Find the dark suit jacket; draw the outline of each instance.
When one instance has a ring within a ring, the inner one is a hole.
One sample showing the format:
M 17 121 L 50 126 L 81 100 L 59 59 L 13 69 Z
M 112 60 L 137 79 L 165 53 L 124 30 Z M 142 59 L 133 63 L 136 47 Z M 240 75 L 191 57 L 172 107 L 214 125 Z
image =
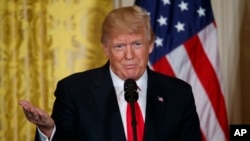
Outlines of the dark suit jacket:
M 56 99 L 53 108 L 52 117 L 55 121 L 56 127 L 56 132 L 53 141 L 126 141 L 125 135 L 114 88 L 112 82 L 109 70 L 109 63 L 103 66 L 103 67 L 84 72 L 74 74 L 58 82 L 57 88 L 55 94 Z M 190 85 L 181 80 L 163 75 L 155 72 L 148 68 L 148 81 L 147 98 L 145 124 L 144 135 L 144 141 L 197 141 L 201 140 L 201 136 L 199 122 L 192 92 Z

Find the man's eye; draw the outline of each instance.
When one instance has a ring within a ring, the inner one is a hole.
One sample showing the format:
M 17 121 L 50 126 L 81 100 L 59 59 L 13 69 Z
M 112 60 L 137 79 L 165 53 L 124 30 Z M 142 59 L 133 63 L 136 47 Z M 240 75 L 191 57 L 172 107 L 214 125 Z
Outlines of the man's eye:
M 138 48 L 142 46 L 142 43 L 141 42 L 137 42 L 132 45 L 136 48 Z
M 114 48 L 116 50 L 122 50 L 124 47 L 124 45 L 115 45 Z

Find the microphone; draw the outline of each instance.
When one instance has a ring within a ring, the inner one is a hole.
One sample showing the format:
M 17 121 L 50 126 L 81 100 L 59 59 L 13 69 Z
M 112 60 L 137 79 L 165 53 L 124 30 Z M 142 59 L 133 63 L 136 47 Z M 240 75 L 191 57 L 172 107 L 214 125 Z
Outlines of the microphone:
M 132 103 L 138 100 L 137 85 L 135 81 L 136 80 L 131 79 L 127 79 L 124 84 L 125 98 L 125 99 L 128 103 Z
M 131 79 L 127 79 L 126 81 L 125 79 L 124 88 L 125 93 L 124 97 L 125 95 L 125 100 L 130 104 L 131 108 L 131 112 L 132 120 L 131 124 L 133 129 L 133 141 L 137 141 L 137 137 L 136 124 L 137 124 L 136 121 L 135 104 L 136 101 L 138 100 L 137 85 L 135 81 L 136 80 Z

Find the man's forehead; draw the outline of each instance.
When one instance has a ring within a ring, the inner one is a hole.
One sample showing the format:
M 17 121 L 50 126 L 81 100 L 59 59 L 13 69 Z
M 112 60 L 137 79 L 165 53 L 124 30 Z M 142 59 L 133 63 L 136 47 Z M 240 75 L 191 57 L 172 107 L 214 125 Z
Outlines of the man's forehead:
M 134 33 L 131 33 L 127 34 L 120 34 L 116 36 L 112 36 L 111 41 L 114 43 L 128 42 L 143 41 L 145 39 L 145 35 L 143 34 Z

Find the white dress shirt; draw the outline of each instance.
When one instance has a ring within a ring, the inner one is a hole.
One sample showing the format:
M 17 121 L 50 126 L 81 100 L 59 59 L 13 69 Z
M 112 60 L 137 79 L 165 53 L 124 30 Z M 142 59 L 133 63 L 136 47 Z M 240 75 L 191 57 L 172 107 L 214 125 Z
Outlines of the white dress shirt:
M 120 112 L 126 137 L 127 137 L 127 132 L 126 113 L 127 103 L 124 97 L 124 83 L 125 81 L 121 79 L 116 75 L 114 73 L 110 68 L 111 76 L 116 93 Z M 140 107 L 142 114 L 144 122 L 145 120 L 146 102 L 147 84 L 147 72 L 145 69 L 145 71 L 141 77 L 136 81 L 136 83 L 139 89 L 137 90 L 139 98 L 138 99 L 138 103 Z
M 113 86 L 114 86 L 117 97 L 117 99 L 121 116 L 123 124 L 124 130 L 126 136 L 127 138 L 126 113 L 127 103 L 124 97 L 124 83 L 125 81 L 121 79 L 113 72 L 111 68 L 110 69 L 111 77 L 113 82 Z M 139 89 L 137 90 L 139 98 L 138 99 L 138 103 L 141 109 L 142 115 L 145 122 L 146 101 L 147 85 L 148 75 L 147 77 L 147 72 L 145 69 L 145 71 L 141 77 L 137 80 L 136 81 L 137 85 Z M 56 130 L 56 126 L 55 126 L 52 134 L 50 139 L 46 136 L 38 129 L 39 137 L 40 137 L 40 141 L 51 141 L 53 138 L 54 134 Z

